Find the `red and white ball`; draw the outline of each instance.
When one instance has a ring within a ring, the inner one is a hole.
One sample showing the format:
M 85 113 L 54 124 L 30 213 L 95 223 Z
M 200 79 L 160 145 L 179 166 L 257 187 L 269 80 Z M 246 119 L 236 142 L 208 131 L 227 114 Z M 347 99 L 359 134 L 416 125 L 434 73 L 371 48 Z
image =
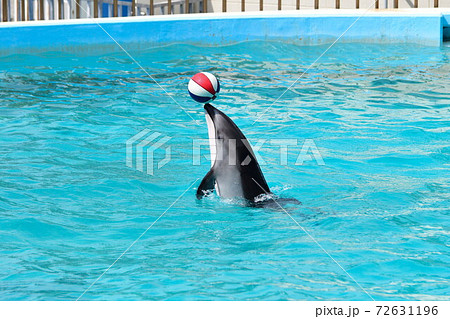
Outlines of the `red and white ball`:
M 203 103 L 208 103 L 216 98 L 220 91 L 220 85 L 218 80 L 213 74 L 206 72 L 201 72 L 194 75 L 190 80 L 188 86 L 188 90 L 190 95 L 196 102 Z

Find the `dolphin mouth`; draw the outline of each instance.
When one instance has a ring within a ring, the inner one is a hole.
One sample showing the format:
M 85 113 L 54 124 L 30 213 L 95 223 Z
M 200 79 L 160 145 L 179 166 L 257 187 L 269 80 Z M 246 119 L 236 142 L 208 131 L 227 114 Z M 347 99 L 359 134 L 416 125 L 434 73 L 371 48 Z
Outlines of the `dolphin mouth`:
M 217 110 L 216 109 L 215 107 L 208 103 L 207 102 L 204 106 L 205 112 L 209 115 L 211 119 L 213 119 L 215 115 Z
M 210 147 L 210 153 L 211 167 L 213 167 L 215 163 L 217 151 L 216 138 L 216 129 L 214 121 L 214 118 L 216 111 L 215 107 L 214 107 L 208 103 L 204 105 L 205 113 L 206 120 L 208 128 L 209 143 Z

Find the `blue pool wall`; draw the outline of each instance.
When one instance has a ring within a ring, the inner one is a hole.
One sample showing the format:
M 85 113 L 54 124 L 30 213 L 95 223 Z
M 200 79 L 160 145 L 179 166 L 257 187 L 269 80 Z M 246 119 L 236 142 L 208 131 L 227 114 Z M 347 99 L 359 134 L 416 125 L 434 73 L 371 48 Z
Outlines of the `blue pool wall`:
M 145 48 L 175 43 L 185 43 L 199 45 L 223 45 L 252 40 L 282 40 L 307 45 L 316 45 L 331 43 L 343 33 L 350 25 L 354 24 L 338 42 L 379 43 L 410 43 L 423 45 L 438 46 L 442 44 L 443 38 L 450 25 L 450 10 L 413 10 L 379 11 L 368 11 L 361 17 L 363 10 L 329 10 L 243 13 L 237 14 L 201 14 L 135 17 L 73 20 L 18 22 L 0 23 L 0 53 L 28 53 L 34 51 L 58 51 L 89 50 L 103 48 L 111 50 L 120 50 L 117 45 L 104 31 L 105 29 L 119 44 L 141 48 Z
M 446 41 L 450 41 L 450 9 L 448 9 L 448 12 L 444 12 L 442 17 L 443 29 L 443 40 Z

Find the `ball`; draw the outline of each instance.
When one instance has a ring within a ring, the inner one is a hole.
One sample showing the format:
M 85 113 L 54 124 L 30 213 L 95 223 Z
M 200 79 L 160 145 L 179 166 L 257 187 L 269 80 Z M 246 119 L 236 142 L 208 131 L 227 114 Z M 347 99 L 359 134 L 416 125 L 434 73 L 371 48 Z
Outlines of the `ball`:
M 208 103 L 216 98 L 220 91 L 220 85 L 218 80 L 213 74 L 206 72 L 201 72 L 194 75 L 190 80 L 188 84 L 188 90 L 190 95 L 196 102 L 203 103 Z

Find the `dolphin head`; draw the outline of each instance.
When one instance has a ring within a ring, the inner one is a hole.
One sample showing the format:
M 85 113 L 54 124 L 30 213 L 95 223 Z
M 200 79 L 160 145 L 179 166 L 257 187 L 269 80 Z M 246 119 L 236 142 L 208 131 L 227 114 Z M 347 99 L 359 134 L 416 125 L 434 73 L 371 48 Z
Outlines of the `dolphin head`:
M 234 159 L 236 154 L 232 148 L 236 143 L 241 144 L 244 140 L 246 143 L 246 138 L 233 121 L 225 114 L 210 104 L 209 103 L 204 105 L 206 119 L 208 127 L 208 132 L 210 144 L 211 162 L 212 167 L 217 160 L 223 160 L 225 156 L 232 156 Z M 254 153 L 249 146 L 252 154 Z M 218 153 L 220 158 L 216 157 Z M 229 154 L 230 150 L 233 154 Z
M 245 139 L 244 135 L 234 122 L 225 114 L 210 104 L 209 103 L 204 105 L 206 120 L 207 120 L 209 137 L 219 139 Z

